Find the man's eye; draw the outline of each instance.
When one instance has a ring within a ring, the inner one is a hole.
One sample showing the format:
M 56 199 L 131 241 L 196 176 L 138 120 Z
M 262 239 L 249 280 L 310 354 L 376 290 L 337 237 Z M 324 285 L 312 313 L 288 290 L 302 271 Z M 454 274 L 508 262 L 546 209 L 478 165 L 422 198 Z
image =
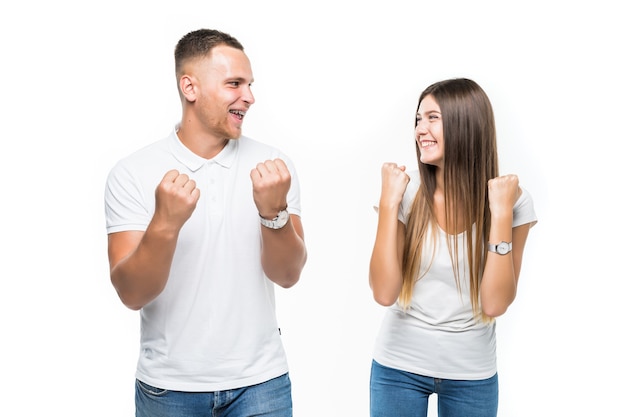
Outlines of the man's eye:
M 229 83 L 231 84 L 231 85 L 235 87 L 238 87 L 240 83 L 237 81 L 233 81 Z

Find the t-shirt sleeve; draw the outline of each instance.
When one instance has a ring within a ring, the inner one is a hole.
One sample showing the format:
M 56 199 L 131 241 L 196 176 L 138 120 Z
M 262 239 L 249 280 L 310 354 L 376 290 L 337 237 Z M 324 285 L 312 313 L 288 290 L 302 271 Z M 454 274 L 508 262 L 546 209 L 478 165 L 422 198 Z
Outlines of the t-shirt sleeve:
M 419 173 L 418 171 L 409 171 L 407 173 L 410 179 L 409 183 L 407 185 L 401 204 L 398 216 L 398 218 L 402 223 L 406 225 L 408 220 L 409 214 L 411 210 L 412 206 L 420 184 Z
M 534 209 L 534 205 L 531 194 L 526 190 L 524 188 L 520 187 L 522 189 L 522 193 L 515 204 L 513 210 L 513 227 L 515 227 L 526 224 L 530 224 L 530 227 L 532 227 L 537 223 L 538 219 Z
M 287 204 L 288 206 L 287 211 L 291 214 L 301 216 L 302 213 L 300 192 L 300 186 L 298 174 L 295 165 L 291 159 L 284 154 L 280 153 L 278 156 L 284 161 L 288 168 L 291 176 L 291 181 L 290 188 L 287 195 Z
M 131 171 L 126 168 L 123 164 L 118 163 L 110 172 L 107 178 L 105 188 L 105 216 L 107 233 L 112 233 L 132 230 L 145 231 L 150 221 L 150 214 L 145 201 L 145 192 L 141 188 L 138 181 L 134 177 Z

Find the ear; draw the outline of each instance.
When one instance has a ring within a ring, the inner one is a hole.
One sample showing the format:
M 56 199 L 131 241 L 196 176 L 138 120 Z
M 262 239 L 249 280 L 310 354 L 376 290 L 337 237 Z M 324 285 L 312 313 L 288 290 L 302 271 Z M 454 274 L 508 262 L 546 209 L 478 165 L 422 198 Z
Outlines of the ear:
M 182 96 L 188 101 L 193 103 L 196 99 L 196 85 L 195 80 L 192 76 L 188 75 L 183 75 L 179 81 L 179 86 Z

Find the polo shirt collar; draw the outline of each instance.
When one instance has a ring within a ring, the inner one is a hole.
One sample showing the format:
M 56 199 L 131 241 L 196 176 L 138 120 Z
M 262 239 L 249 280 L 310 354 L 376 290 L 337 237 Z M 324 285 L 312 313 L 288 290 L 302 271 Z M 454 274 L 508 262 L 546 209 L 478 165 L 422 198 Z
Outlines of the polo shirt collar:
M 178 128 L 175 128 L 170 135 L 169 140 L 172 153 L 178 161 L 183 164 L 193 172 L 198 170 L 204 165 L 208 163 L 216 163 L 226 168 L 230 168 L 233 164 L 236 156 L 239 145 L 239 140 L 230 138 L 223 150 L 212 159 L 206 159 L 197 155 L 187 148 L 179 139 L 177 133 Z

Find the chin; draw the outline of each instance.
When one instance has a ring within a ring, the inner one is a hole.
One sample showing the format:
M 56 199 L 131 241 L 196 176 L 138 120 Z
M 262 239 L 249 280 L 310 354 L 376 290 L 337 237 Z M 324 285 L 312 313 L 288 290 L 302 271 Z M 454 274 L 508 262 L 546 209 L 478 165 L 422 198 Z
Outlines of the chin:
M 439 160 L 435 160 L 431 159 L 421 158 L 420 161 L 422 164 L 427 165 L 433 166 L 440 167 L 442 166 L 442 162 Z
M 242 135 L 242 131 L 241 129 L 237 129 L 230 132 L 230 138 L 233 139 L 239 139 Z

